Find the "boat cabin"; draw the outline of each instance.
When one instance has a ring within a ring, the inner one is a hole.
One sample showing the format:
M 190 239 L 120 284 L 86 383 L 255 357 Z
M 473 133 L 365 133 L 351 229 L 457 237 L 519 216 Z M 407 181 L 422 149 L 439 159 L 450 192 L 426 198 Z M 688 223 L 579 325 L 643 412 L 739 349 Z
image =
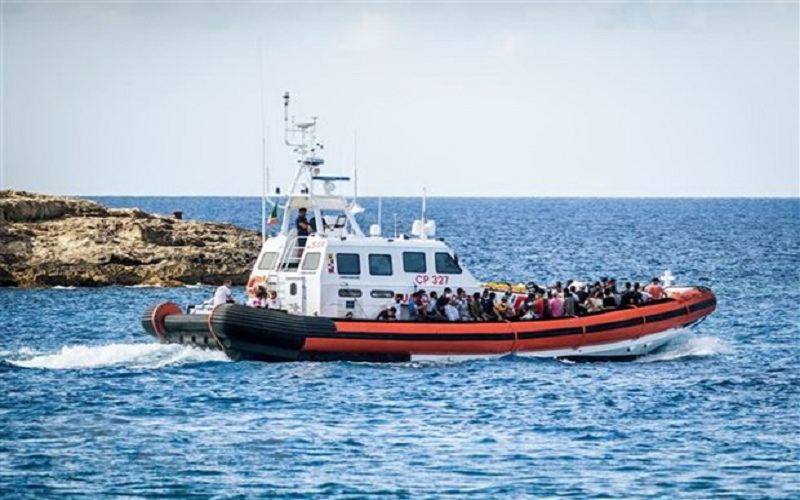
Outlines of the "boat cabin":
M 417 290 L 437 290 L 462 288 L 471 293 L 480 289 L 480 285 L 443 240 L 435 238 L 435 222 L 425 219 L 424 199 L 422 218 L 414 222 L 410 236 L 384 237 L 378 224 L 370 227 L 369 234 L 364 234 L 355 217 L 364 210 L 356 203 L 336 193 L 338 182 L 348 182 L 349 178 L 322 175 L 324 160 L 316 155 L 318 144 L 315 137 L 316 119 L 303 123 L 288 122 L 288 92 L 285 98 L 286 143 L 300 156 L 298 171 L 282 209 L 281 225 L 277 235 L 265 239 L 248 284 L 248 292 L 252 297 L 259 286 L 276 291 L 285 309 L 292 314 L 332 317 L 346 317 L 350 312 L 354 318 L 373 319 L 384 309 L 392 304 L 399 293 L 405 302 Z M 296 220 L 301 207 L 307 210 L 307 220 L 312 229 L 308 235 L 299 235 Z M 402 319 L 405 311 L 398 307 L 398 317 Z M 291 141 L 299 135 L 300 142 Z

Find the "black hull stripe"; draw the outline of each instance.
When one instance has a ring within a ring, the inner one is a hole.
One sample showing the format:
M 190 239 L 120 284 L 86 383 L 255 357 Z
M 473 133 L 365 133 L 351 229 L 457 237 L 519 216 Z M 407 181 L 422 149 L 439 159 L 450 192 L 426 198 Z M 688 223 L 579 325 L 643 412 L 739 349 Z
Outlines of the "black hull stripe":
M 583 327 L 571 327 L 569 328 L 563 328 L 530 332 L 521 332 L 517 335 L 519 340 L 527 340 L 539 338 L 546 338 L 573 335 L 579 335 L 583 334 Z
M 587 326 L 586 329 L 586 333 L 595 333 L 635 326 L 643 325 L 644 321 L 642 317 L 631 318 L 631 319 L 606 323 Z
M 645 317 L 645 321 L 648 323 L 653 323 L 670 319 L 685 315 L 687 314 L 685 308 L 678 309 L 658 314 L 650 315 Z
M 715 297 L 692 305 L 688 306 L 689 313 L 699 311 L 705 309 L 709 307 L 716 306 L 717 302 Z

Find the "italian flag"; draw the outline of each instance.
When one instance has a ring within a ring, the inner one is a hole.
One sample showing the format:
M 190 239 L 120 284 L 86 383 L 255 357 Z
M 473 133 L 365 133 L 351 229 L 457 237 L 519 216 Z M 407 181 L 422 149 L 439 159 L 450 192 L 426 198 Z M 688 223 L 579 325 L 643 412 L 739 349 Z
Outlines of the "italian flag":
M 278 224 L 279 221 L 278 216 L 278 206 L 277 201 L 273 206 L 269 219 L 267 220 L 267 224 L 271 226 Z

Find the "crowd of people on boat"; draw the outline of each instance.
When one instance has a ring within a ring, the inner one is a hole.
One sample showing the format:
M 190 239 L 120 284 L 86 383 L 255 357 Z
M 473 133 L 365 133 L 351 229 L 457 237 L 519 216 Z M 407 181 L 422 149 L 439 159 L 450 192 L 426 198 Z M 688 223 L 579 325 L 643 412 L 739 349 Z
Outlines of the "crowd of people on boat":
M 527 286 L 527 292 L 513 293 L 510 286 L 505 292 L 488 289 L 470 294 L 458 287 L 455 292 L 447 286 L 442 292 L 419 290 L 414 292 L 407 298 L 402 294 L 396 294 L 392 302 L 382 309 L 375 319 L 387 321 L 399 320 L 422 321 L 496 321 L 529 320 L 579 316 L 631 306 L 637 306 L 665 298 L 666 294 L 656 277 L 645 287 L 637 283 L 626 282 L 619 290 L 615 278 L 603 278 L 593 283 L 581 283 L 570 280 L 563 284 L 558 280 L 551 286 L 542 287 L 532 283 Z M 283 305 L 275 290 L 269 291 L 263 286 L 257 286 L 254 297 L 247 302 L 250 307 L 281 310 Z M 229 279 L 214 292 L 214 305 L 235 302 L 231 294 Z
M 643 287 L 638 283 L 627 282 L 618 290 L 615 278 L 603 278 L 591 284 L 568 281 L 564 285 L 559 281 L 545 288 L 532 283 L 525 293 L 513 293 L 510 289 L 504 292 L 498 292 L 487 289 L 470 295 L 460 288 L 453 292 L 448 286 L 440 294 L 435 291 L 418 290 L 405 300 L 403 294 L 397 294 L 393 302 L 380 312 L 376 319 L 382 320 L 441 321 L 494 321 L 527 320 L 579 316 L 643 304 L 666 297 L 664 290 L 660 285 L 658 278 L 654 278 L 648 285 Z

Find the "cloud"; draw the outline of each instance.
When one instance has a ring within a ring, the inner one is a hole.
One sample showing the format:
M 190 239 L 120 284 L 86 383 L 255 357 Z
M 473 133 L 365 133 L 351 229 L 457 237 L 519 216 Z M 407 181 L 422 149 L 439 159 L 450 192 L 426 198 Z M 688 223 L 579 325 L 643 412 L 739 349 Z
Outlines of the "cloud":
M 384 16 L 371 13 L 362 12 L 354 29 L 347 33 L 337 46 L 342 50 L 347 51 L 370 51 L 383 47 L 388 39 L 388 24 Z

